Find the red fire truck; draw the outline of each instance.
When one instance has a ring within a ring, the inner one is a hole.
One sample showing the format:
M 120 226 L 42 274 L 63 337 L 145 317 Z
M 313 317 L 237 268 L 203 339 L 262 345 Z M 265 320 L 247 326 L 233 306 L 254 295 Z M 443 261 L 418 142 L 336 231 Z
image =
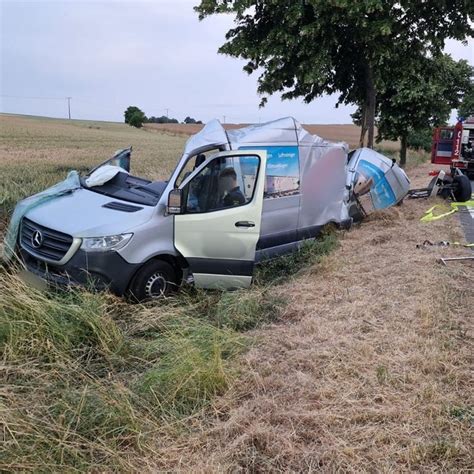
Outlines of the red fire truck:
M 452 199 L 459 202 L 465 202 L 471 199 L 472 188 L 469 178 L 474 179 L 474 154 L 473 150 L 474 138 L 474 116 L 471 115 L 466 121 L 461 120 L 453 127 L 441 127 L 434 129 L 433 136 L 431 158 L 432 163 L 440 165 L 447 165 L 451 168 L 449 173 L 442 170 L 436 173 L 427 188 L 413 189 L 409 191 L 409 197 L 414 198 L 424 198 L 436 195 Z
M 460 120 L 454 127 L 441 127 L 434 129 L 433 136 L 431 158 L 431 163 L 442 165 L 449 165 L 451 168 L 451 173 L 454 177 L 456 169 L 474 180 L 474 115 L 472 115 L 464 121 Z

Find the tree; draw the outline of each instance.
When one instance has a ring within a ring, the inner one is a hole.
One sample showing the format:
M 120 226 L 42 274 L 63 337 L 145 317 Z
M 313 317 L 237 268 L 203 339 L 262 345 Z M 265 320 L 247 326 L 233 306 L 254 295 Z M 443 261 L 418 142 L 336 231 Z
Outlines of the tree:
M 140 110 L 138 110 L 133 113 L 129 119 L 129 125 L 137 128 L 141 128 L 143 124 L 147 120 L 145 114 Z
M 474 81 L 471 80 L 470 86 L 463 99 L 458 111 L 458 117 L 466 118 L 471 115 L 474 115 Z
M 152 116 L 149 118 L 147 120 L 148 123 L 179 123 L 179 121 L 177 119 L 168 117 L 163 115 L 164 116 L 156 117 Z
M 407 139 L 407 146 L 412 149 L 419 150 L 423 150 L 427 152 L 431 150 L 432 147 L 433 131 L 431 127 L 430 128 L 426 128 L 419 130 L 414 130 L 409 132 Z
M 446 123 L 449 118 L 452 109 L 457 109 L 465 93 L 469 90 L 473 73 L 473 69 L 465 60 L 455 61 L 449 55 L 442 54 L 432 57 L 426 57 L 421 60 L 408 71 L 401 71 L 392 68 L 392 80 L 379 98 L 378 113 L 378 131 L 377 142 L 386 139 L 401 141 L 400 160 L 401 167 L 405 165 L 408 144 L 417 134 Z
M 125 110 L 124 115 L 125 123 L 130 123 L 130 120 L 133 114 L 138 112 L 144 115 L 145 115 L 138 107 L 134 106 L 130 106 Z
M 184 123 L 187 124 L 202 124 L 202 122 L 201 120 L 197 120 L 191 117 L 187 116 L 184 120 Z
M 373 146 L 375 115 L 377 97 L 384 89 L 390 69 L 394 64 L 408 68 L 429 52 L 436 54 L 442 50 L 446 38 L 464 39 L 474 34 L 474 30 L 469 22 L 474 16 L 471 3 L 461 0 L 450 2 L 434 2 L 414 0 L 372 0 L 361 2 L 349 0 L 304 0 L 282 1 L 242 0 L 203 0 L 195 9 L 201 19 L 212 14 L 235 13 L 235 27 L 227 32 L 225 44 L 219 48 L 219 52 L 247 60 L 244 70 L 248 73 L 260 72 L 257 90 L 262 95 L 261 106 L 266 103 L 268 95 L 281 91 L 283 100 L 301 97 L 308 103 L 323 94 L 339 93 L 338 104 L 357 104 L 361 111 L 360 123 L 368 132 L 368 145 Z

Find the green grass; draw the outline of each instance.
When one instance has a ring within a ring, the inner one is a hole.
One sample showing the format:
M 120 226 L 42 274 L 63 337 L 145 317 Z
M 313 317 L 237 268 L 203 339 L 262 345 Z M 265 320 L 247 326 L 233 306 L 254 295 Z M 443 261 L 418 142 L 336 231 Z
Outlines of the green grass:
M 151 448 L 156 434 L 163 431 L 163 427 L 203 408 L 216 395 L 224 391 L 237 372 L 230 367 L 230 361 L 246 347 L 245 337 L 232 330 L 218 327 L 198 314 L 184 317 L 185 308 L 176 302 L 154 307 L 131 306 L 108 295 L 76 290 L 65 293 L 42 293 L 28 287 L 14 275 L 4 271 L 0 278 L 0 289 L 3 296 L 0 302 L 0 342 L 6 374 L 3 385 L 6 396 L 2 402 L 1 411 L 4 424 L 2 467 L 10 470 L 59 468 L 92 469 L 96 466 L 131 469 L 128 458 L 131 449 L 136 454 Z
M 320 237 L 316 240 L 308 240 L 304 242 L 298 252 L 292 253 L 270 261 L 258 267 L 255 277 L 255 281 L 260 285 L 265 285 L 283 282 L 290 276 L 294 274 L 306 266 L 309 266 L 319 262 L 322 257 L 332 251 L 337 244 L 337 236 L 335 230 L 331 226 L 327 226 L 322 232 Z
M 240 374 L 238 356 L 256 341 L 247 331 L 278 320 L 286 304 L 275 292 L 275 283 L 292 278 L 297 270 L 316 262 L 336 245 L 335 232 L 326 232 L 319 240 L 308 242 L 294 255 L 263 263 L 258 270 L 258 281 L 251 289 L 231 292 L 188 290 L 157 304 L 131 305 L 107 294 L 75 290 L 67 292 L 41 292 L 26 285 L 10 270 L 0 268 L 0 345 L 3 356 L 3 388 L 0 412 L 4 426 L 0 452 L 0 468 L 7 470 L 136 470 L 141 455 L 152 453 L 154 444 L 160 436 L 172 436 L 176 430 L 187 429 L 186 418 L 206 409 L 215 397 L 224 393 Z

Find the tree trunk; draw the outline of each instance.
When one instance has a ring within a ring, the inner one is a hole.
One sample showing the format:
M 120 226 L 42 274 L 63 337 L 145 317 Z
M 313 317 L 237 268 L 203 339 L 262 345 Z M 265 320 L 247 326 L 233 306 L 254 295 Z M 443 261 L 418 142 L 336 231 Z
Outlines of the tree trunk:
M 368 142 L 367 146 L 373 149 L 374 141 L 375 115 L 376 109 L 376 91 L 374 82 L 373 77 L 373 73 L 370 64 L 366 63 L 365 68 L 366 101 L 366 124 L 368 132 Z
M 407 150 L 407 138 L 406 136 L 402 136 L 401 139 L 400 158 L 400 165 L 403 169 L 404 168 L 406 164 Z
M 361 132 L 359 142 L 359 148 L 365 147 L 364 146 L 365 136 L 367 131 L 366 116 L 366 104 L 364 103 L 361 107 Z

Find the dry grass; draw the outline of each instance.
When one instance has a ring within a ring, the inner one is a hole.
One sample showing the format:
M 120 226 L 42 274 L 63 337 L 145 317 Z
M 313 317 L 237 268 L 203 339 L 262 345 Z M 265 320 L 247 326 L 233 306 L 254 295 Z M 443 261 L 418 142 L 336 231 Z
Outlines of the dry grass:
M 350 148 L 357 148 L 359 143 L 360 127 L 352 124 L 335 124 L 331 125 L 311 124 L 303 124 L 303 127 L 312 134 L 318 135 L 330 141 L 343 141 L 349 144 Z M 191 135 L 197 133 L 202 129 L 203 125 L 197 124 L 145 124 L 145 128 L 150 130 L 170 133 L 177 135 Z M 393 151 L 397 151 L 400 143 L 391 141 L 382 141 L 378 146 L 382 149 Z M 249 124 L 224 124 L 224 129 L 229 130 L 246 126 Z
M 474 304 L 472 289 L 473 265 L 459 263 L 445 268 L 435 262 L 439 256 L 463 254 L 466 250 L 435 247 L 417 250 L 416 245 L 426 240 L 463 240 L 457 217 L 421 226 L 419 218 L 429 204 L 425 201 L 408 201 L 403 206 L 379 213 L 342 237 L 340 247 L 319 264 L 308 268 L 295 280 L 276 289 L 274 293 L 286 296 L 288 304 L 284 322 L 256 332 L 261 342 L 241 362 L 244 375 L 228 394 L 217 401 L 211 414 L 193 434 L 182 439 L 179 450 L 165 448 L 162 468 L 205 472 L 228 471 L 260 472 L 343 471 L 468 471 L 473 465 L 472 319 Z M 428 165 L 417 171 L 416 185 L 423 185 Z

